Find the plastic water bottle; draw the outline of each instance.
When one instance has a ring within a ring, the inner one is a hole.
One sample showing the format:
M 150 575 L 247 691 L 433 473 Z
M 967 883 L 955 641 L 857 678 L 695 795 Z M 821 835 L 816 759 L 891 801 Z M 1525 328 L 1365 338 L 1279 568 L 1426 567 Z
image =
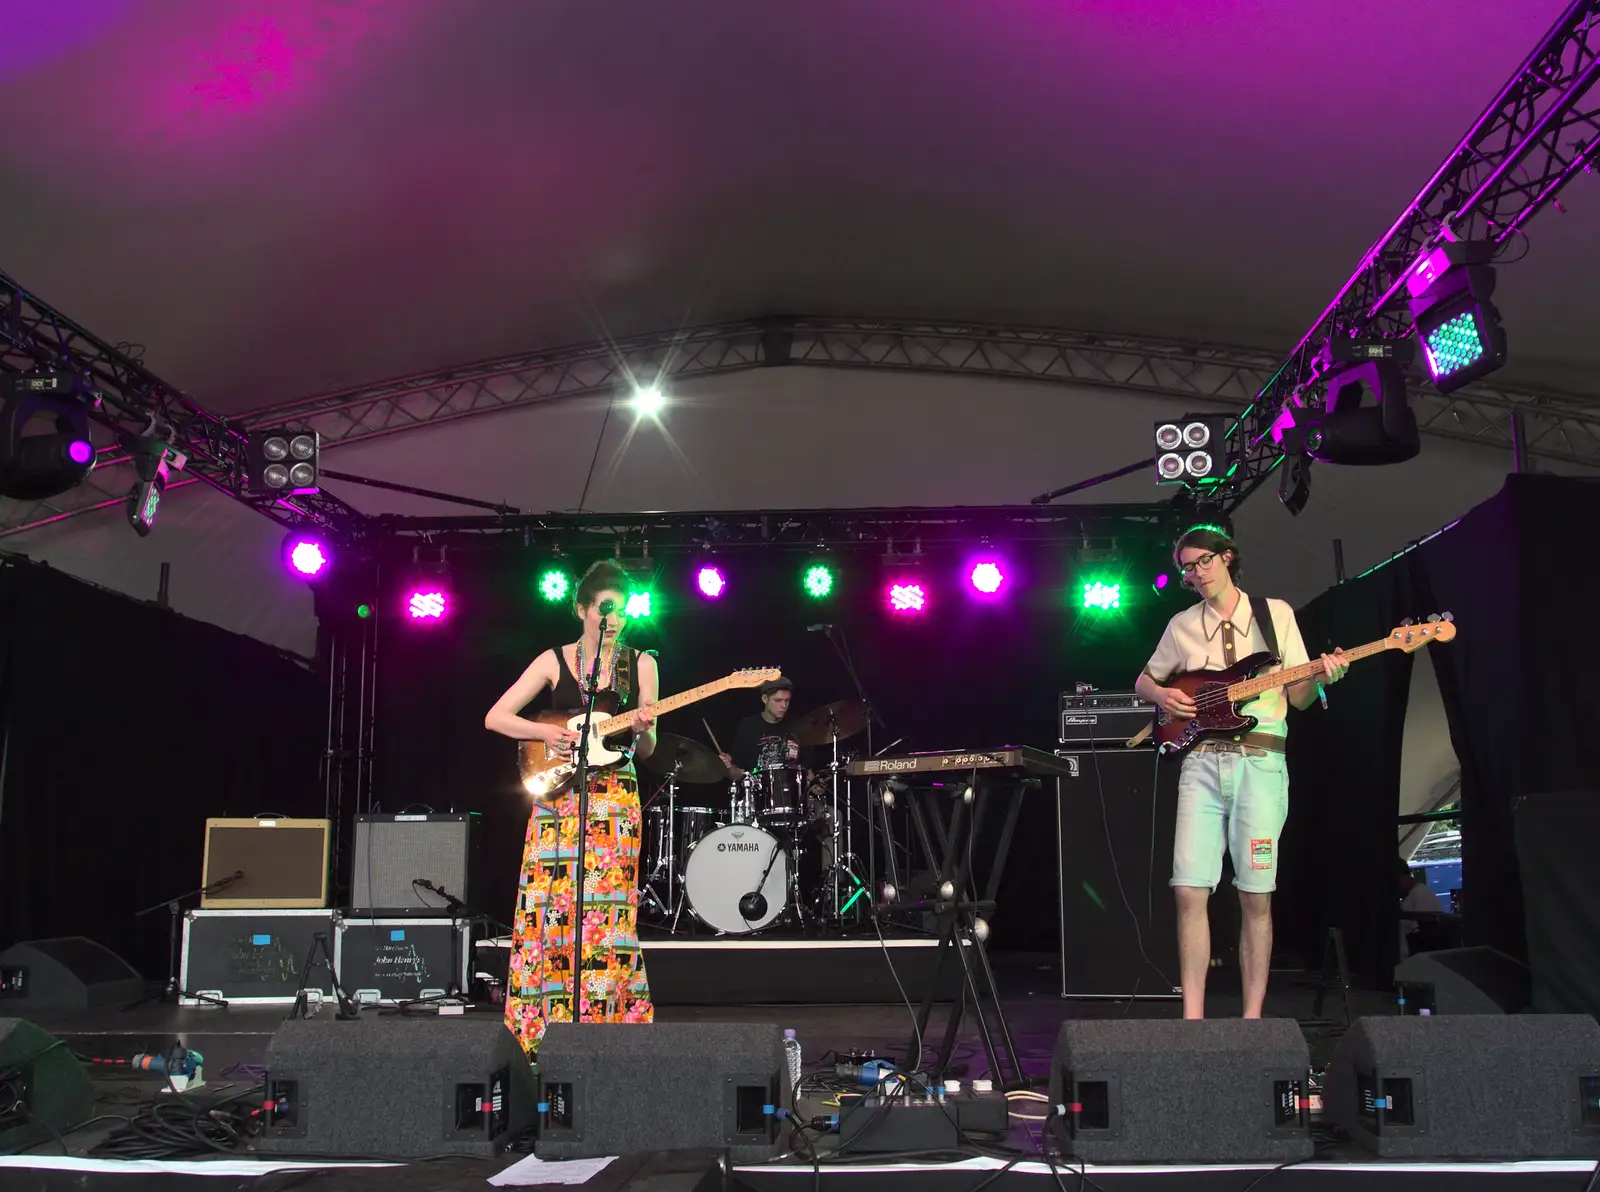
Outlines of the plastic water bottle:
M 783 1044 L 790 1080 L 791 1092 L 799 1087 L 802 1075 L 802 1059 L 801 1046 L 794 1029 L 786 1029 L 783 1033 Z

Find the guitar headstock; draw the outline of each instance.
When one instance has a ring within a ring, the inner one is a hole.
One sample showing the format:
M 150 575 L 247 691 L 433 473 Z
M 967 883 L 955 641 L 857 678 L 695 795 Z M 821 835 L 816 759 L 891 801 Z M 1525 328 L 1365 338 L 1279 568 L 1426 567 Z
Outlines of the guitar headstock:
M 1386 643 L 1389 648 L 1397 648 L 1409 653 L 1431 643 L 1451 641 L 1457 633 L 1451 613 L 1446 612 L 1431 614 L 1425 622 L 1413 622 L 1409 619 L 1393 629 L 1388 636 Z
M 731 673 L 725 680 L 730 688 L 743 689 L 755 688 L 765 683 L 778 680 L 782 677 L 781 668 L 746 668 Z

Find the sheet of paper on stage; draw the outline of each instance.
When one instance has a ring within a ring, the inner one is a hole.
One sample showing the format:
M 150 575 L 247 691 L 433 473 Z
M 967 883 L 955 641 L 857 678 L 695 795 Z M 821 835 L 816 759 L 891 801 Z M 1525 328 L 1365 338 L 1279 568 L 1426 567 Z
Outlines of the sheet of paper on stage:
M 487 1180 L 491 1185 L 503 1187 L 546 1185 L 581 1185 L 612 1163 L 616 1157 L 554 1161 L 545 1161 L 531 1154 Z

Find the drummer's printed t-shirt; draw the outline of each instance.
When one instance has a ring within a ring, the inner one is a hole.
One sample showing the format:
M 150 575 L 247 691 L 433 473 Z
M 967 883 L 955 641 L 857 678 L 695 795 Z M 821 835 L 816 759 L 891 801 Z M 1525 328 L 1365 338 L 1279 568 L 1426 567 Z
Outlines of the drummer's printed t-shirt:
M 737 726 L 729 753 L 735 765 L 744 770 L 765 769 L 799 765 L 801 761 L 801 748 L 783 724 L 774 725 L 767 722 L 760 713 L 747 716 Z

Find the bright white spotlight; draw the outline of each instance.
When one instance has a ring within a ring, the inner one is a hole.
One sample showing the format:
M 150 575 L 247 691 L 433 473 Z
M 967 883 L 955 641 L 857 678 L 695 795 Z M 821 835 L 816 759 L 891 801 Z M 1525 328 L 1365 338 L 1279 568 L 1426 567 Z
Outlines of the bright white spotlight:
M 664 404 L 664 396 L 659 387 L 654 385 L 635 387 L 633 401 L 636 412 L 641 416 L 648 416 L 653 417 L 659 414 Z

